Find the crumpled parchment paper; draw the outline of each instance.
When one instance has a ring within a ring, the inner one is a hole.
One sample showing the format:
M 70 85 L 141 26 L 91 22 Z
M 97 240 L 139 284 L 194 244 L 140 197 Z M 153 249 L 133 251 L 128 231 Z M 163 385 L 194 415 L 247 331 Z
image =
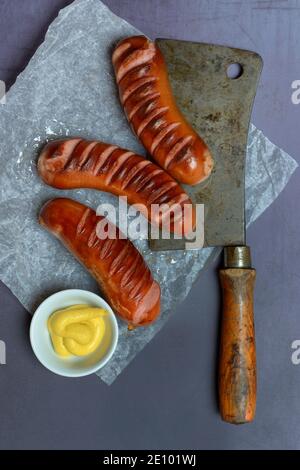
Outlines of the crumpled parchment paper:
M 37 224 L 37 215 L 42 203 L 52 197 L 61 196 L 71 197 L 96 208 L 100 202 L 118 202 L 114 196 L 90 190 L 81 190 L 61 192 L 45 186 L 39 179 L 36 172 L 36 160 L 39 149 L 47 140 L 62 136 L 78 135 L 110 142 L 143 154 L 143 149 L 132 134 L 119 104 L 111 64 L 111 46 L 123 37 L 139 33 L 135 28 L 115 15 L 98 0 L 76 0 L 73 4 L 62 10 L 47 32 L 45 40 L 7 95 L 6 104 L 0 106 L 0 205 L 1 209 L 0 226 L 0 278 L 18 298 L 25 308 L 32 312 L 41 300 L 50 294 L 66 288 L 81 288 L 99 292 L 96 282 L 61 245 Z M 142 252 L 162 290 L 162 315 L 154 325 L 128 333 L 126 325 L 120 321 L 120 338 L 117 350 L 112 360 L 98 374 L 107 384 L 111 384 L 117 376 L 160 329 L 167 320 L 174 306 L 186 297 L 199 272 L 216 253 L 216 249 L 207 248 L 199 251 L 151 253 L 145 240 L 134 242 Z M 252 125 L 249 136 L 246 173 L 247 213 L 248 224 L 253 222 L 275 199 L 287 183 L 297 164 L 291 157 L 274 145 L 258 130 Z

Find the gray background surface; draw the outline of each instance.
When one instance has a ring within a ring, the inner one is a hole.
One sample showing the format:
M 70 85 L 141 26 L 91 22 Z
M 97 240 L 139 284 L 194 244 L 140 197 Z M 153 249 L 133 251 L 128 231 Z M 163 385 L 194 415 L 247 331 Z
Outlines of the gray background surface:
M 30 317 L 5 286 L 0 285 L 0 338 L 7 343 L 7 365 L 0 365 L 0 449 L 19 449 L 249 449 L 300 449 L 300 367 L 291 363 L 291 341 L 300 339 L 299 234 L 300 185 L 298 170 L 280 197 L 248 231 L 248 243 L 252 246 L 253 262 L 257 270 L 256 307 L 256 329 L 258 360 L 258 392 L 257 415 L 254 423 L 237 427 L 221 422 L 218 414 L 216 395 L 216 373 L 220 301 L 217 271 L 219 261 L 202 274 L 184 303 L 179 306 L 166 326 L 109 388 L 95 376 L 73 380 L 55 376 L 42 367 L 34 357 L 29 344 L 28 333 Z M 300 0 L 251 1 L 159 0 L 104 0 L 111 9 L 151 37 L 167 37 L 217 43 L 251 49 L 260 53 L 264 60 L 264 69 L 254 108 L 252 120 L 271 140 L 289 153 L 299 162 L 299 128 L 300 106 L 291 103 L 291 82 L 300 78 Z M 39 45 L 50 22 L 61 8 L 72 2 L 60 0 L 0 0 L 0 79 L 11 85 Z

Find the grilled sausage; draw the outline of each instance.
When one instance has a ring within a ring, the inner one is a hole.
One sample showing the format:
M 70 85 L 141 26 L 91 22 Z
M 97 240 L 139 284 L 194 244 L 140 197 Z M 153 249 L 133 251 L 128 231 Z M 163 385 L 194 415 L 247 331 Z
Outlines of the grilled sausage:
M 173 232 L 180 234 L 186 234 L 193 229 L 195 216 L 194 208 L 190 211 L 184 211 L 184 205 L 192 205 L 191 200 L 178 183 L 163 170 L 144 158 L 129 151 L 115 146 L 96 141 L 88 141 L 79 138 L 75 139 L 53 141 L 47 144 L 40 155 L 38 162 L 38 172 L 45 183 L 54 187 L 62 189 L 83 188 L 91 188 L 110 192 L 119 196 L 127 196 L 129 204 L 141 204 L 141 210 L 148 220 L 159 226 L 163 223 Z M 151 220 L 151 204 L 159 204 L 162 208 L 161 212 L 153 211 Z M 178 212 L 171 211 L 171 207 L 177 206 Z
M 213 165 L 213 161 L 209 150 L 204 142 L 187 122 L 179 110 L 174 99 L 168 77 L 166 65 L 162 54 L 158 46 L 143 36 L 133 36 L 125 39 L 118 44 L 114 51 L 112 58 L 121 101 L 130 124 L 135 133 L 154 160 L 179 182 L 194 185 L 204 180 L 210 175 Z
M 153 279 L 150 271 L 139 252 L 128 239 L 120 238 L 120 231 L 102 216 L 98 216 L 91 208 L 69 199 L 60 198 L 49 201 L 45 204 L 40 212 L 39 221 L 41 225 L 58 238 L 89 271 L 99 284 L 103 293 L 116 313 L 130 325 L 135 326 L 142 326 L 153 322 L 160 313 L 160 288 L 157 282 Z M 116 239 L 101 239 L 98 235 L 97 224 L 104 220 L 116 234 Z

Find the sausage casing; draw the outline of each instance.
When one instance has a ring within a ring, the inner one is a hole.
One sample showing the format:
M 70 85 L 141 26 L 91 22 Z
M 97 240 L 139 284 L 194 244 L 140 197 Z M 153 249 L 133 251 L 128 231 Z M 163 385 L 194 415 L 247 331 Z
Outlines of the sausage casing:
M 130 325 L 135 326 L 147 325 L 156 319 L 160 311 L 160 288 L 158 284 L 153 278 L 149 269 L 140 253 L 128 239 L 120 238 L 120 231 L 102 216 L 98 216 L 92 209 L 73 200 L 64 198 L 60 198 L 48 201 L 41 210 L 39 218 L 40 224 L 59 239 L 70 251 L 89 271 L 99 284 L 102 291 L 115 312 Z M 98 237 L 97 224 L 104 220 L 116 233 L 116 239 L 102 239 Z
M 133 36 L 125 39 L 118 44 L 114 51 L 112 58 L 121 101 L 130 124 L 135 133 L 154 160 L 179 182 L 194 185 L 204 180 L 210 175 L 213 165 L 212 157 L 206 144 L 188 123 L 178 108 L 174 99 L 168 77 L 167 68 L 162 53 L 157 45 L 143 36 Z
M 167 222 L 167 229 L 181 235 L 185 235 L 193 230 L 195 222 L 195 211 L 189 197 L 181 187 L 170 175 L 148 160 L 127 150 L 98 141 L 90 141 L 78 138 L 63 140 L 58 140 L 48 143 L 42 151 L 38 161 L 38 172 L 45 183 L 60 189 L 89 188 L 110 192 L 119 196 L 127 196 L 128 204 L 141 204 L 140 210 L 154 225 L 161 226 L 162 222 Z M 153 203 L 163 208 L 160 212 L 151 211 Z M 190 211 L 184 211 L 184 205 L 190 205 Z M 179 208 L 177 213 L 171 210 L 172 206 Z

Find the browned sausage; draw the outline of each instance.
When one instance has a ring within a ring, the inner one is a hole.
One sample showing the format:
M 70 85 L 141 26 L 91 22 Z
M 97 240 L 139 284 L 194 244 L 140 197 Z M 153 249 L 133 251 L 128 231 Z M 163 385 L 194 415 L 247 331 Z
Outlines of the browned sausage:
M 92 188 L 107 191 L 119 196 L 127 196 L 129 204 L 142 204 L 143 214 L 150 220 L 152 204 L 165 205 L 163 212 L 154 214 L 152 222 L 157 225 L 170 220 L 170 230 L 180 234 L 190 232 L 194 225 L 195 214 L 194 207 L 190 213 L 182 210 L 184 206 L 192 203 L 188 196 L 175 180 L 163 170 L 146 159 L 127 150 L 122 149 L 116 146 L 97 141 L 89 141 L 78 138 L 54 141 L 47 144 L 40 155 L 38 162 L 38 171 L 44 182 L 54 187 L 62 189 L 83 188 Z M 169 209 L 176 204 L 180 208 L 179 212 L 175 214 Z
M 132 128 L 154 160 L 177 180 L 182 183 L 194 185 L 204 180 L 210 175 L 213 165 L 212 157 L 208 148 L 205 143 L 188 123 L 178 108 L 174 99 L 168 77 L 167 69 L 162 53 L 157 45 L 143 36 L 133 36 L 125 39 L 118 44 L 114 51 L 112 58 L 119 90 L 120 99 Z
M 49 201 L 45 204 L 40 213 L 39 220 L 40 224 L 59 239 L 71 252 L 89 271 L 99 284 L 101 289 L 114 311 L 131 326 L 142 326 L 153 322 L 160 313 L 160 288 L 157 282 L 153 279 L 150 271 L 139 252 L 128 239 L 119 238 L 120 234 L 119 230 L 107 221 L 111 228 L 116 229 L 117 239 L 100 239 L 97 234 L 97 223 L 106 218 L 97 215 L 91 208 L 69 199 L 61 198 Z

